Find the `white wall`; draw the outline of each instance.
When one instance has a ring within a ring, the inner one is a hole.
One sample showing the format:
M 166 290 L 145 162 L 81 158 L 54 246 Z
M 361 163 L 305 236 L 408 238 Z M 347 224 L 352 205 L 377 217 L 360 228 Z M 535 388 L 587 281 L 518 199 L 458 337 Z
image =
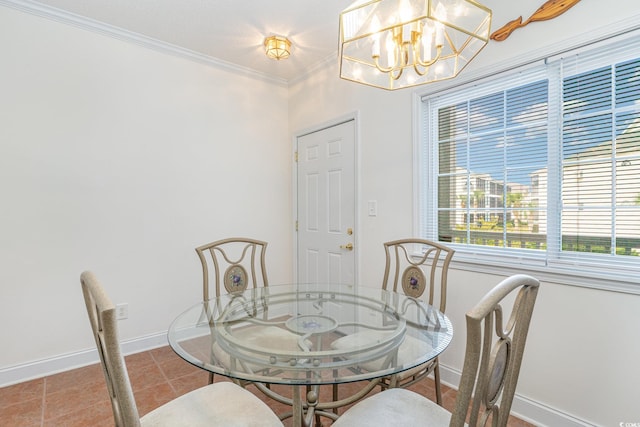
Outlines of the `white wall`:
M 115 302 L 129 302 L 129 319 L 121 322 L 121 339 L 128 340 L 164 332 L 176 314 L 201 298 L 201 270 L 194 247 L 209 241 L 241 234 L 270 242 L 267 254 L 271 281 L 288 281 L 291 277 L 291 155 L 287 121 L 287 88 L 232 73 L 0 6 L 0 208 L 0 370 L 94 347 L 81 295 L 79 276 L 84 269 L 94 270 Z
M 270 241 L 268 253 L 270 279 L 275 282 L 291 279 L 291 142 L 296 133 L 354 112 L 359 112 L 359 229 L 360 283 L 377 287 L 383 271 L 382 241 L 413 235 L 413 148 L 412 99 L 414 92 L 424 93 L 428 87 L 391 93 L 339 80 L 334 64 L 287 89 L 5 8 L 0 6 L 0 294 L 0 370 L 93 348 L 77 278 L 84 268 L 96 271 L 115 302 L 129 302 L 130 318 L 121 323 L 123 340 L 162 333 L 179 310 L 200 297 L 200 270 L 193 248 L 206 241 L 238 234 L 255 236 Z M 640 422 L 638 383 L 640 297 L 544 282 L 538 300 L 517 393 L 527 399 L 589 423 L 618 426 L 620 422 Z M 607 8 L 600 2 L 581 2 L 563 16 L 516 31 L 506 42 L 490 44 L 460 77 L 482 74 L 483 70 L 552 51 L 554 45 L 638 14 L 634 1 L 625 0 Z M 442 358 L 451 373 L 461 368 L 464 339 L 463 313 L 502 277 L 462 271 L 453 266 L 448 312 L 456 328 L 455 340 Z M 539 4 L 507 1 L 504 9 L 494 11 L 494 29 L 519 15 L 528 16 Z M 366 201 L 378 200 L 378 217 L 366 217 Z
M 518 410 L 537 424 L 560 425 L 579 425 L 583 423 L 611 426 L 626 422 L 639 422 L 640 380 L 640 341 L 638 333 L 640 322 L 640 296 L 596 290 L 545 282 L 539 294 L 518 389 Z M 359 229 L 360 285 L 378 286 L 384 267 L 383 241 L 413 235 L 413 137 L 412 106 L 414 94 L 423 94 L 445 85 L 435 85 L 391 92 L 339 80 L 337 63 L 290 87 L 289 124 L 292 134 L 358 111 L 360 136 L 359 155 Z M 565 14 L 551 21 L 536 23 L 515 32 L 505 42 L 489 44 L 456 81 L 462 81 L 470 76 L 478 76 L 549 54 L 586 38 L 616 31 L 621 26 L 611 24 L 622 20 L 627 27 L 640 21 L 635 1 L 619 1 L 612 7 L 604 7 L 602 2 L 581 2 Z M 464 314 L 486 292 L 504 277 L 464 271 L 454 263 L 450 279 L 447 313 L 455 326 L 454 340 L 441 359 L 449 374 L 461 371 L 465 342 Z M 521 2 L 501 2 L 501 9 L 494 11 L 494 29 L 520 15 L 529 16 L 542 2 L 529 2 L 525 9 Z M 367 217 L 367 200 L 378 200 L 378 217 Z

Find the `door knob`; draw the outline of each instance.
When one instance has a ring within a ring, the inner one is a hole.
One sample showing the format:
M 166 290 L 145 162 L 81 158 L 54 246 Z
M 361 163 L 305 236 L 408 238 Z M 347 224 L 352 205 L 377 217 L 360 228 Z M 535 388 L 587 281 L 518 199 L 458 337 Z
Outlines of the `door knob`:
M 340 248 L 349 250 L 353 250 L 353 245 L 352 243 L 348 243 L 345 245 L 340 245 Z

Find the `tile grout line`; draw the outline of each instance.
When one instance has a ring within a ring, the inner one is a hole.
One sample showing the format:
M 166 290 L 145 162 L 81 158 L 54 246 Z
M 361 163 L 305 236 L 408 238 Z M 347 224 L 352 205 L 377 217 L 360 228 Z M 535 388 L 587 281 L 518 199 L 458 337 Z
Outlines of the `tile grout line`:
M 149 353 L 153 361 L 156 365 L 160 371 L 165 381 L 169 386 L 173 393 L 175 397 L 178 397 L 178 394 L 176 390 L 171 383 L 171 382 L 165 372 L 161 365 L 156 359 L 156 358 L 150 350 Z
M 44 427 L 45 413 L 46 400 L 47 386 L 47 377 L 43 377 L 43 390 L 42 399 L 41 410 L 41 414 L 40 427 Z

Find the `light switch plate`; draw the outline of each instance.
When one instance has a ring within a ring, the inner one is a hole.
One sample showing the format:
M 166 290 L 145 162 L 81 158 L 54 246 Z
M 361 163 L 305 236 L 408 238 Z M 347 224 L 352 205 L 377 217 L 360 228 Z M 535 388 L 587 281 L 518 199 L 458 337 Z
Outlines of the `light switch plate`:
M 372 200 L 368 201 L 368 216 L 377 216 L 377 201 L 375 200 Z

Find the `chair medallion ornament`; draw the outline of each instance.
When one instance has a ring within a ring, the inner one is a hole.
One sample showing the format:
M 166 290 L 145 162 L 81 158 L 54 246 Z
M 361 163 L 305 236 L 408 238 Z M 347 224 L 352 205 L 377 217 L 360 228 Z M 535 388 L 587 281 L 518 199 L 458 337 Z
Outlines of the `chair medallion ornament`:
M 424 274 L 420 268 L 413 266 L 406 269 L 403 274 L 402 281 L 402 287 L 405 294 L 414 298 L 418 298 L 424 293 L 426 286 L 426 280 Z
M 226 271 L 224 279 L 224 285 L 228 293 L 243 292 L 247 287 L 247 273 L 245 269 L 240 265 L 231 265 Z

